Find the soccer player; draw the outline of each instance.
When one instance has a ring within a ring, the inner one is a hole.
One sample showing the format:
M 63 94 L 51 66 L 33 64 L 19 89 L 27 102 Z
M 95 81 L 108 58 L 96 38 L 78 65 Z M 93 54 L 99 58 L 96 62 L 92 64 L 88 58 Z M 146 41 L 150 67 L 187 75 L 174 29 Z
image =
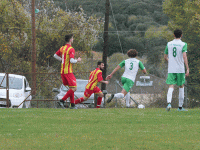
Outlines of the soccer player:
M 119 99 L 125 97 L 132 87 L 133 87 L 138 70 L 140 68 L 144 74 L 146 74 L 146 70 L 142 62 L 136 58 L 138 53 L 135 49 L 130 49 L 127 53 L 127 55 L 131 58 L 122 61 L 112 72 L 110 75 L 108 75 L 106 79 L 111 79 L 113 74 L 121 68 L 125 66 L 125 70 L 121 78 L 121 81 L 123 85 L 123 89 L 122 89 L 121 93 L 111 94 L 112 95 L 108 98 L 107 103 L 110 103 L 113 98 L 115 98 Z
M 97 86 L 97 84 L 98 82 L 107 84 L 109 83 L 108 81 L 104 81 L 102 75 L 102 71 L 104 68 L 104 63 L 100 61 L 98 61 L 97 63 L 97 67 L 94 71 L 93 70 L 90 74 L 88 83 L 85 88 L 84 96 L 76 100 L 75 99 L 75 104 L 82 103 L 83 101 L 87 101 L 87 100 L 93 93 L 98 94 L 97 103 L 97 107 L 95 108 L 100 108 L 101 103 L 102 99 L 103 95 L 104 96 L 102 92 Z
M 164 59 L 167 61 L 168 61 L 168 76 L 166 82 L 169 86 L 168 92 L 167 95 L 167 101 L 168 105 L 166 109 L 168 111 L 170 111 L 171 107 L 172 95 L 174 89 L 174 85 L 177 84 L 179 87 L 179 106 L 178 111 L 187 111 L 181 106 L 183 106 L 184 98 L 184 90 L 185 76 L 189 76 L 189 70 L 187 56 L 186 51 L 187 53 L 187 43 L 181 41 L 182 33 L 183 32 L 179 29 L 177 29 L 174 31 L 174 35 L 175 39 L 167 43 L 167 45 L 165 49 Z M 186 68 L 187 70 L 185 75 L 185 67 L 186 65 Z M 185 66 L 184 66 L 184 62 L 185 64 Z
M 64 101 L 69 97 L 70 97 L 71 109 L 75 108 L 74 93 L 77 89 L 77 85 L 75 76 L 74 76 L 72 67 L 73 65 L 74 64 L 81 61 L 81 60 L 80 56 L 78 59 L 74 59 L 75 51 L 75 49 L 71 46 L 73 42 L 73 34 L 70 34 L 65 36 L 66 45 L 62 46 L 54 55 L 54 59 L 55 58 L 60 61 L 61 61 L 61 76 L 63 83 L 64 86 L 68 86 L 69 88 L 69 89 L 62 99 L 58 102 L 60 106 L 64 109 Z

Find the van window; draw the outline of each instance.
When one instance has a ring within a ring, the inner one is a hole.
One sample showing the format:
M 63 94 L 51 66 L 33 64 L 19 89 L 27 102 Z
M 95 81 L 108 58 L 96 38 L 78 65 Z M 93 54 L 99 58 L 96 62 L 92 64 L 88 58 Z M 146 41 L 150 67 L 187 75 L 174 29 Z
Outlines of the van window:
M 22 89 L 22 82 L 23 84 L 22 79 L 13 77 L 9 77 L 9 89 Z M 1 86 L 2 88 L 6 88 L 6 77 L 5 79 L 4 76 L 0 76 L 0 83 L 2 83 Z M 3 77 L 4 79 L 3 81 Z

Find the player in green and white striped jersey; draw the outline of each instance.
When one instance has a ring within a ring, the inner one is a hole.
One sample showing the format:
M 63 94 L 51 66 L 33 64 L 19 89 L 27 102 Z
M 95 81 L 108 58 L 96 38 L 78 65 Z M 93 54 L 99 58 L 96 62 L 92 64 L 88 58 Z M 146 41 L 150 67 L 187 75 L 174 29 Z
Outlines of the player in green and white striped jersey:
M 177 29 L 174 31 L 174 35 L 175 39 L 169 42 L 168 43 L 165 49 L 165 53 L 164 57 L 167 62 L 168 60 L 168 76 L 166 82 L 168 85 L 169 83 L 169 87 L 167 95 L 167 101 L 168 105 L 166 109 L 168 111 L 169 111 L 171 107 L 172 95 L 174 89 L 174 85 L 177 84 L 179 87 L 179 106 L 178 110 L 181 111 L 186 110 L 182 108 L 184 99 L 184 90 L 185 76 L 189 76 L 189 70 L 187 56 L 186 51 L 187 53 L 187 43 L 181 41 L 182 33 L 183 32 L 179 29 Z M 185 66 L 187 70 L 185 75 Z
M 111 79 L 113 74 L 118 70 L 123 67 L 125 67 L 125 70 L 121 78 L 121 81 L 123 85 L 123 89 L 122 89 L 121 93 L 112 94 L 111 97 L 108 98 L 107 103 L 112 102 L 110 101 L 114 98 L 123 98 L 130 90 L 134 84 L 137 73 L 139 68 L 143 71 L 142 72 L 146 74 L 146 70 L 143 64 L 140 60 L 136 59 L 138 52 L 136 50 L 130 49 L 127 53 L 127 55 L 131 58 L 122 61 L 112 72 L 110 75 L 108 75 L 106 79 Z

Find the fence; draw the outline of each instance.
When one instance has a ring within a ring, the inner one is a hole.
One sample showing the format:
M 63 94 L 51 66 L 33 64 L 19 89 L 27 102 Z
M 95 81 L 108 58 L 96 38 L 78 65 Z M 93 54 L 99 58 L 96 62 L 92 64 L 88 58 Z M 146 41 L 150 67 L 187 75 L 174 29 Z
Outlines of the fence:
M 165 80 L 152 75 L 148 76 L 150 80 L 145 83 L 151 83 L 150 87 L 146 85 L 141 87 L 140 79 L 142 75 L 140 73 L 136 78 L 136 83 L 130 91 L 131 95 L 131 100 L 130 105 L 133 107 L 137 107 L 140 103 L 148 107 L 166 107 L 167 103 L 166 102 L 166 98 L 168 86 L 165 84 Z M 36 95 L 33 95 L 30 93 L 23 98 L 18 106 L 14 106 L 17 107 L 23 105 L 23 107 L 26 107 L 26 102 L 30 102 L 30 106 L 27 107 L 36 108 L 58 108 L 57 103 L 58 100 L 54 98 L 58 93 L 51 92 L 54 87 L 59 88 L 62 83 L 60 73 L 36 73 L 37 78 L 36 87 Z M 0 82 L 1 88 L 5 88 L 4 92 L 6 92 L 4 100 L 1 93 L 0 97 L 2 102 L 6 100 L 6 106 L 8 109 L 10 100 L 9 91 L 9 75 L 9 73 L 1 74 Z M 122 86 L 118 80 L 114 79 L 107 85 L 107 96 L 105 95 L 104 99 L 111 95 L 109 94 L 121 92 Z M 103 107 L 125 107 L 125 99 L 121 99 L 110 104 L 105 104 L 106 100 L 104 100 Z M 75 72 L 76 79 L 87 79 L 90 72 Z M 178 87 L 176 87 L 174 91 L 173 97 L 172 104 L 173 105 L 178 107 Z M 187 85 L 185 88 L 185 107 L 194 107 L 194 102 L 190 104 L 187 97 Z M 31 73 L 21 74 L 21 75 L 25 76 L 24 86 L 28 87 L 29 85 L 28 81 L 32 75 Z M 32 97 L 29 99 L 27 98 Z M 95 103 L 95 98 L 94 101 Z

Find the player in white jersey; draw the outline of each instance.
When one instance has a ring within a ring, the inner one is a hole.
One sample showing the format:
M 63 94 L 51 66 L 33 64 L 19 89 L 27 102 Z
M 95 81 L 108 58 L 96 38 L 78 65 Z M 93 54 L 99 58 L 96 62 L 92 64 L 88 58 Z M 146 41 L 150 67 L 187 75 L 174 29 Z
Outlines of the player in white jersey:
M 108 97 L 107 103 L 110 103 L 113 98 L 123 98 L 130 90 L 134 84 L 137 73 L 139 68 L 143 71 L 142 72 L 146 74 L 146 70 L 143 64 L 140 60 L 136 59 L 138 52 L 136 50 L 132 49 L 130 49 L 127 53 L 127 55 L 131 58 L 122 61 L 112 72 L 110 75 L 108 75 L 106 79 L 111 79 L 113 74 L 118 70 L 123 67 L 125 66 L 125 70 L 121 78 L 121 81 L 123 85 L 123 89 L 122 89 L 121 93 L 112 94 L 109 98 Z
M 171 107 L 172 95 L 174 89 L 174 85 L 177 84 L 179 87 L 179 106 L 178 110 L 180 111 L 184 111 L 185 109 L 181 106 L 183 106 L 184 98 L 184 90 L 185 76 L 189 76 L 189 70 L 187 56 L 186 51 L 187 53 L 187 43 L 181 41 L 182 33 L 182 31 L 178 29 L 177 28 L 174 32 L 174 35 L 175 39 L 169 42 L 168 43 L 165 49 L 164 59 L 167 61 L 168 61 L 168 76 L 166 82 L 169 86 L 168 92 L 167 95 L 167 101 L 168 105 L 166 109 L 168 111 L 170 111 Z M 186 67 L 187 70 L 185 74 L 185 67 L 185 65 Z

